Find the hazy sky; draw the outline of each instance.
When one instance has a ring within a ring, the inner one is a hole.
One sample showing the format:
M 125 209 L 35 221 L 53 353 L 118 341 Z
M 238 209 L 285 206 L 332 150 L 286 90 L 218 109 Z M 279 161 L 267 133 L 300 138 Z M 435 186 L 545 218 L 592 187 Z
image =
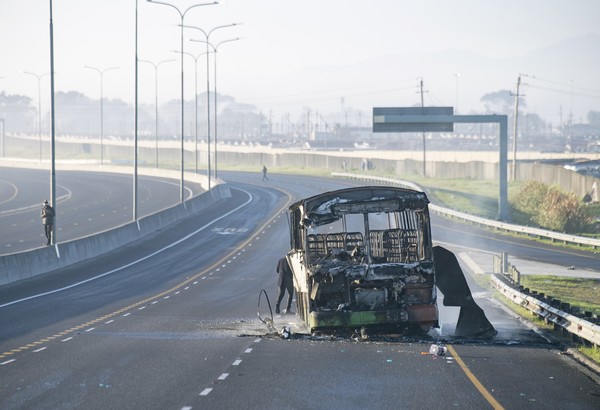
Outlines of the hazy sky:
M 600 34 L 600 0 L 301 0 L 228 0 L 221 4 L 194 8 L 186 14 L 185 23 L 209 30 L 216 26 L 239 22 L 243 25 L 215 30 L 210 39 L 214 43 L 237 37 L 244 39 L 222 45 L 218 57 L 218 91 L 235 97 L 238 101 L 255 104 L 264 112 L 271 110 L 276 114 L 299 111 L 304 106 L 323 111 L 339 109 L 341 97 L 345 97 L 345 104 L 370 114 L 370 107 L 389 101 L 380 98 L 388 87 L 398 89 L 400 104 L 418 103 L 419 97 L 412 88 L 416 78 L 428 73 L 425 82 L 440 104 L 452 105 L 460 99 L 461 110 L 475 109 L 482 91 L 469 93 L 471 85 L 466 73 L 457 78 L 450 67 L 421 67 L 413 61 L 414 68 L 397 78 L 380 78 L 368 75 L 352 78 L 342 76 L 329 88 L 318 82 L 321 68 L 330 76 L 338 70 L 342 74 L 349 67 L 393 55 L 463 50 L 498 59 L 523 56 L 532 51 L 569 38 L 589 34 Z M 134 102 L 134 0 L 54 0 L 56 91 L 77 90 L 93 98 L 99 98 L 99 74 L 83 66 L 120 67 L 104 74 L 104 96 Z M 22 72 L 49 73 L 49 0 L 0 0 L 0 90 L 12 94 L 25 94 L 37 101 L 37 79 Z M 172 8 L 139 0 L 139 58 L 156 61 L 177 59 L 159 68 L 159 99 L 163 101 L 180 97 L 179 55 L 171 51 L 180 49 L 180 17 Z M 149 64 L 140 64 L 140 102 L 154 102 L 154 69 Z M 508 78 L 489 78 L 489 90 L 512 89 L 520 69 L 516 66 Z M 189 38 L 204 39 L 198 30 L 185 30 L 185 51 L 197 55 L 205 51 L 205 44 L 189 42 Z M 186 57 L 186 100 L 194 97 L 194 66 L 192 58 Z M 590 99 L 578 106 L 581 116 L 591 109 L 600 110 L 599 99 Z M 206 89 L 205 59 L 199 60 L 199 93 Z M 49 99 L 49 79 L 45 76 L 42 80 L 42 104 L 47 106 Z M 186 0 L 170 0 L 182 9 L 196 3 Z M 579 78 L 550 78 L 560 83 L 579 82 Z M 600 85 L 583 82 L 586 87 L 598 90 Z

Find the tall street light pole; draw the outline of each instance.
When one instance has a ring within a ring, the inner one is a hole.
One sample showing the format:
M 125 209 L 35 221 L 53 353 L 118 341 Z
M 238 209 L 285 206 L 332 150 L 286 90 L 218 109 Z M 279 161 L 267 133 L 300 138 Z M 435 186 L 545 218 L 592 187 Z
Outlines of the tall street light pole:
M 134 60 L 135 58 L 134 67 L 134 153 L 133 179 L 132 196 L 133 207 L 133 221 L 137 222 L 138 216 L 138 137 L 138 67 L 139 63 L 138 52 L 138 0 L 135 0 L 135 34 L 134 39 L 135 47 Z
M 51 205 L 54 209 L 56 213 L 57 210 L 56 197 L 55 164 L 55 110 L 54 87 L 54 60 L 53 15 L 53 5 L 52 0 L 49 0 L 49 9 L 50 20 L 49 24 L 50 38 L 50 71 L 51 105 L 51 178 L 50 186 Z M 51 242 L 52 246 L 56 244 L 57 219 L 55 216 L 55 222 L 52 229 Z
M 220 44 L 221 45 L 228 42 L 238 41 L 241 38 L 231 38 L 233 39 L 224 40 L 217 44 L 214 48 L 214 55 L 213 59 L 214 63 L 214 123 L 214 175 L 215 181 L 217 178 L 217 163 L 218 155 L 217 157 L 218 149 L 218 145 L 217 147 L 218 139 L 217 137 L 218 133 L 218 127 L 217 122 L 218 116 L 217 93 L 217 55 Z
M 24 71 L 25 74 L 31 75 L 35 77 L 38 81 L 38 124 L 39 146 L 39 161 L 42 162 L 42 144 L 41 117 L 42 116 L 41 111 L 41 79 L 49 73 L 46 73 L 39 75 L 28 71 Z
M 458 113 L 459 99 L 459 81 L 460 73 L 456 73 L 452 75 L 455 76 L 456 79 L 455 84 L 455 104 L 454 113 L 456 114 Z
M 195 72 L 195 97 L 194 95 L 195 105 L 194 115 L 195 121 L 194 130 L 195 130 L 194 134 L 195 146 L 194 152 L 195 162 L 195 173 L 198 173 L 198 72 L 198 68 L 197 64 L 200 56 L 205 55 L 202 53 L 197 56 L 192 55 L 194 54 L 187 52 L 182 53 L 189 56 L 194 60 Z M 174 50 L 175 53 L 181 53 L 178 51 Z
M 24 71 L 24 73 L 35 77 L 38 81 L 38 124 L 39 146 L 39 161 L 42 162 L 42 141 L 41 120 L 41 78 L 49 74 L 46 73 L 39 75 L 32 72 Z
M 241 23 L 234 23 L 223 25 L 217 26 L 208 31 L 206 31 L 199 27 L 195 26 L 184 26 L 182 21 L 182 27 L 191 28 L 198 30 L 203 33 L 205 37 L 206 49 L 206 63 L 207 85 L 206 89 L 207 91 L 207 140 L 208 162 L 208 189 L 211 190 L 211 175 L 210 156 L 211 152 L 210 145 L 211 140 L 210 133 L 210 93 L 209 70 L 209 43 L 210 35 L 215 31 L 222 28 L 232 27 L 237 25 Z
M 155 71 L 155 167 L 158 168 L 158 126 L 159 122 L 158 109 L 158 70 L 159 66 L 165 63 L 172 62 L 176 61 L 173 58 L 168 60 L 163 60 L 157 63 L 151 61 L 145 60 L 139 60 L 140 62 L 149 63 L 154 67 Z
M 216 1 L 209 3 L 203 3 L 191 5 L 182 12 L 177 6 L 169 3 L 151 0 L 147 0 L 148 2 L 167 6 L 171 7 L 177 11 L 181 19 L 181 25 L 180 23 L 181 33 L 180 51 L 181 53 L 180 57 L 181 73 L 181 151 L 180 166 L 181 170 L 180 183 L 180 202 L 184 202 L 184 62 L 183 64 L 184 56 L 184 44 L 183 40 L 184 26 L 184 19 L 187 12 L 193 8 L 202 6 L 215 5 L 220 2 Z M 210 188 L 210 181 L 209 183 L 209 190 Z
M 100 79 L 100 140 L 101 144 L 100 151 L 100 164 L 103 165 L 103 133 L 104 135 L 103 126 L 103 76 L 105 72 L 118 69 L 120 67 L 112 67 L 106 68 L 102 70 L 91 66 L 85 65 L 84 67 L 91 70 L 98 72 Z

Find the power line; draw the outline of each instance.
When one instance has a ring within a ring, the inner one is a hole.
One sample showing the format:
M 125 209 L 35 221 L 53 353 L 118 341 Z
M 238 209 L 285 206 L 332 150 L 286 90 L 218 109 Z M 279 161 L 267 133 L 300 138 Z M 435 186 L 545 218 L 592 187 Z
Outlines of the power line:
M 593 95 L 581 93 L 575 93 L 568 90 L 561 90 L 559 89 L 540 86 L 529 84 L 524 84 L 531 88 L 543 90 L 567 95 L 572 95 L 580 97 L 595 99 L 600 99 L 600 95 L 596 96 L 597 95 Z M 595 92 L 597 91 L 590 90 L 590 91 Z
M 594 93 L 596 93 L 600 94 L 600 90 L 596 90 L 584 87 L 578 87 L 571 84 L 562 83 L 557 81 L 545 79 L 534 76 L 523 75 L 526 77 L 548 83 L 565 87 L 567 87 L 570 89 L 577 89 Z

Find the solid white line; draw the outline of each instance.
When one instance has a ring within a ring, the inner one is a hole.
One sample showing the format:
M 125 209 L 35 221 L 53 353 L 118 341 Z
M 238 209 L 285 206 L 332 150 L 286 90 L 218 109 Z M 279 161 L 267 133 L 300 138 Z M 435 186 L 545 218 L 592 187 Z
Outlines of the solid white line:
M 234 366 L 238 366 L 242 361 L 241 359 L 239 359 L 235 360 L 232 364 Z
M 17 360 L 15 359 L 10 359 L 10 360 L 0 363 L 0 365 L 5 365 L 13 362 Z
M 40 352 L 48 348 L 46 347 L 42 347 L 40 348 L 32 351 L 36 353 L 39 352 Z
M 0 308 L 6 307 L 15 304 L 41 297 L 56 293 L 76 287 L 101 278 L 130 267 L 155 256 L 171 248 L 176 246 L 198 234 L 222 219 L 238 211 L 250 203 L 253 198 L 249 192 L 241 190 L 249 196 L 249 199 L 244 203 L 229 212 L 224 214 L 201 227 L 195 231 L 160 249 L 141 258 L 114 269 L 93 277 L 64 287 L 24 298 L 3 304 L 0 304 Z
M 210 388 L 205 388 L 200 394 L 200 396 L 206 396 L 214 389 Z
M 219 380 L 225 380 L 228 376 L 230 374 L 226 373 L 224 373 L 220 375 L 218 379 Z

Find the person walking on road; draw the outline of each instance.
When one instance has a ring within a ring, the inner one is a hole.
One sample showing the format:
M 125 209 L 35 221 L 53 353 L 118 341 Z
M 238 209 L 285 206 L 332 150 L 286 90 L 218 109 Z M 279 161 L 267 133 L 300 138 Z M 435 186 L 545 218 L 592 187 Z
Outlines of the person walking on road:
M 262 181 L 267 181 L 269 180 L 267 176 L 267 170 L 266 166 L 263 166 L 262 170 L 263 178 L 262 176 Z
M 55 217 L 55 212 L 52 206 L 48 202 L 47 200 L 44 200 L 43 205 L 41 212 L 42 223 L 44 226 L 44 230 L 47 241 L 46 245 L 51 245 L 52 239 L 52 235 Z
M 290 311 L 293 297 L 293 293 L 294 289 L 293 284 L 293 275 L 291 269 L 289 265 L 286 257 L 285 256 L 279 259 L 277 267 L 278 279 L 278 295 L 276 303 L 276 314 L 280 314 L 280 304 L 283 298 L 286 290 L 288 294 L 287 307 L 284 312 L 284 314 L 292 313 Z

